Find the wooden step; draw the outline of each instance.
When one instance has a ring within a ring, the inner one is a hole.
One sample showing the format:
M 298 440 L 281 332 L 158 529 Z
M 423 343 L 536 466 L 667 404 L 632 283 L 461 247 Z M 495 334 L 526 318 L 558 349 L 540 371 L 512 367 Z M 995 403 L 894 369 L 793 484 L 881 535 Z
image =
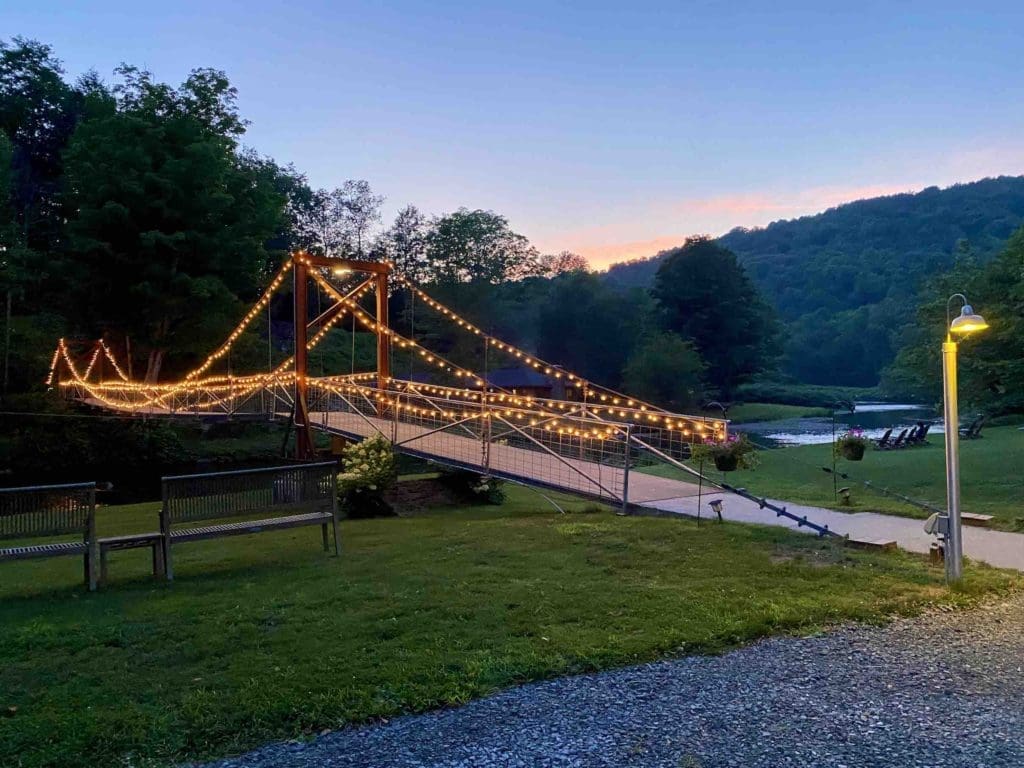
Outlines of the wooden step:
M 879 539 L 867 539 L 848 537 L 846 539 L 846 545 L 852 547 L 860 549 L 866 549 L 882 551 L 894 551 L 897 547 L 897 543 L 895 540 Z
M 962 524 L 977 527 L 988 527 L 993 517 L 992 515 L 988 515 L 971 513 L 961 513 Z

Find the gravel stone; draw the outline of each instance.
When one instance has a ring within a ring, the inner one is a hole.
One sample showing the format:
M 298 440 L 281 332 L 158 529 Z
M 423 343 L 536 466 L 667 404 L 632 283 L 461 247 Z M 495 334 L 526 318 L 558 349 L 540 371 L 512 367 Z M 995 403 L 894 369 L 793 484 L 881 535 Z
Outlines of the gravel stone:
M 717 657 L 689 657 L 517 687 L 463 706 L 329 733 L 312 741 L 272 744 L 242 756 L 212 763 L 209 768 L 514 768 L 586 768 L 634 766 L 665 768 L 859 768 L 863 766 L 1019 768 L 1024 765 L 1024 595 L 964 612 L 938 612 L 912 619 L 898 619 L 883 627 L 853 626 L 815 637 L 769 639 Z

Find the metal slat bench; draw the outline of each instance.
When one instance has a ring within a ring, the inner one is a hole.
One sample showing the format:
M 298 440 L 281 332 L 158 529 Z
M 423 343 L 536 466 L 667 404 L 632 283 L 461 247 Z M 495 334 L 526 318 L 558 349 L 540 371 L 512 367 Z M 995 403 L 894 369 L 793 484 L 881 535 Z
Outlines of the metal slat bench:
M 163 570 L 167 580 L 173 579 L 172 546 L 179 543 L 312 525 L 321 525 L 324 550 L 330 550 L 328 526 L 332 529 L 335 555 L 339 554 L 338 518 L 335 477 L 338 466 L 333 462 L 226 472 L 166 477 L 162 479 L 162 506 L 160 514 L 160 531 L 163 538 Z M 239 517 L 250 518 L 235 522 L 220 522 L 199 526 L 194 523 Z M 287 513 L 274 517 L 260 517 L 275 513 Z
M 58 485 L 0 489 L 0 541 L 15 539 L 36 539 L 75 534 L 81 536 L 81 541 L 64 541 L 0 548 L 0 561 L 83 555 L 85 581 L 91 591 L 96 590 L 98 554 L 95 526 L 95 483 Z

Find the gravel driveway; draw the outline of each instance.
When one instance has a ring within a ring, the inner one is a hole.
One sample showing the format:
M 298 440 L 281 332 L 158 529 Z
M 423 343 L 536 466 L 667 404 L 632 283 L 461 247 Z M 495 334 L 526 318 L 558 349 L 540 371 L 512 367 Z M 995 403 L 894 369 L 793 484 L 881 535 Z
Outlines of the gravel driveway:
M 459 708 L 400 718 L 385 724 L 337 731 L 307 743 L 273 744 L 244 756 L 212 764 L 222 768 L 402 767 L 471 768 L 490 766 L 649 766 L 680 768 L 756 767 L 955 766 L 994 768 L 1024 764 L 1024 596 L 967 612 L 938 613 L 877 628 L 851 627 L 815 638 L 775 638 L 717 657 L 693 657 L 518 687 Z M 940 654 L 950 663 L 944 675 Z

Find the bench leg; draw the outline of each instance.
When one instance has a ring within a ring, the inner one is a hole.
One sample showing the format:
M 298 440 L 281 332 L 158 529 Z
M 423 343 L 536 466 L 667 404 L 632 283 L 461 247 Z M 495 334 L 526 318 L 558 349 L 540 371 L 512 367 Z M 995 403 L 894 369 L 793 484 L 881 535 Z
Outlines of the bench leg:
M 165 536 L 162 543 L 163 557 L 163 575 L 167 581 L 173 581 L 173 571 L 171 551 L 171 545 L 169 536 Z
M 329 546 L 328 527 L 325 522 L 321 527 L 322 531 L 322 542 L 324 551 L 329 551 Z
M 164 569 L 163 546 L 162 541 L 153 544 L 152 549 L 152 560 L 153 578 L 159 578 L 164 576 Z
M 100 552 L 100 571 L 99 584 L 102 585 L 106 583 L 108 578 L 108 551 L 104 548 L 101 547 Z
M 98 584 L 97 574 L 99 563 L 99 547 L 94 543 L 90 543 L 85 556 L 85 577 L 89 591 L 96 591 Z
M 333 536 L 334 544 L 334 552 L 335 556 L 340 556 L 340 541 L 339 537 L 337 516 L 335 515 L 332 519 Z

